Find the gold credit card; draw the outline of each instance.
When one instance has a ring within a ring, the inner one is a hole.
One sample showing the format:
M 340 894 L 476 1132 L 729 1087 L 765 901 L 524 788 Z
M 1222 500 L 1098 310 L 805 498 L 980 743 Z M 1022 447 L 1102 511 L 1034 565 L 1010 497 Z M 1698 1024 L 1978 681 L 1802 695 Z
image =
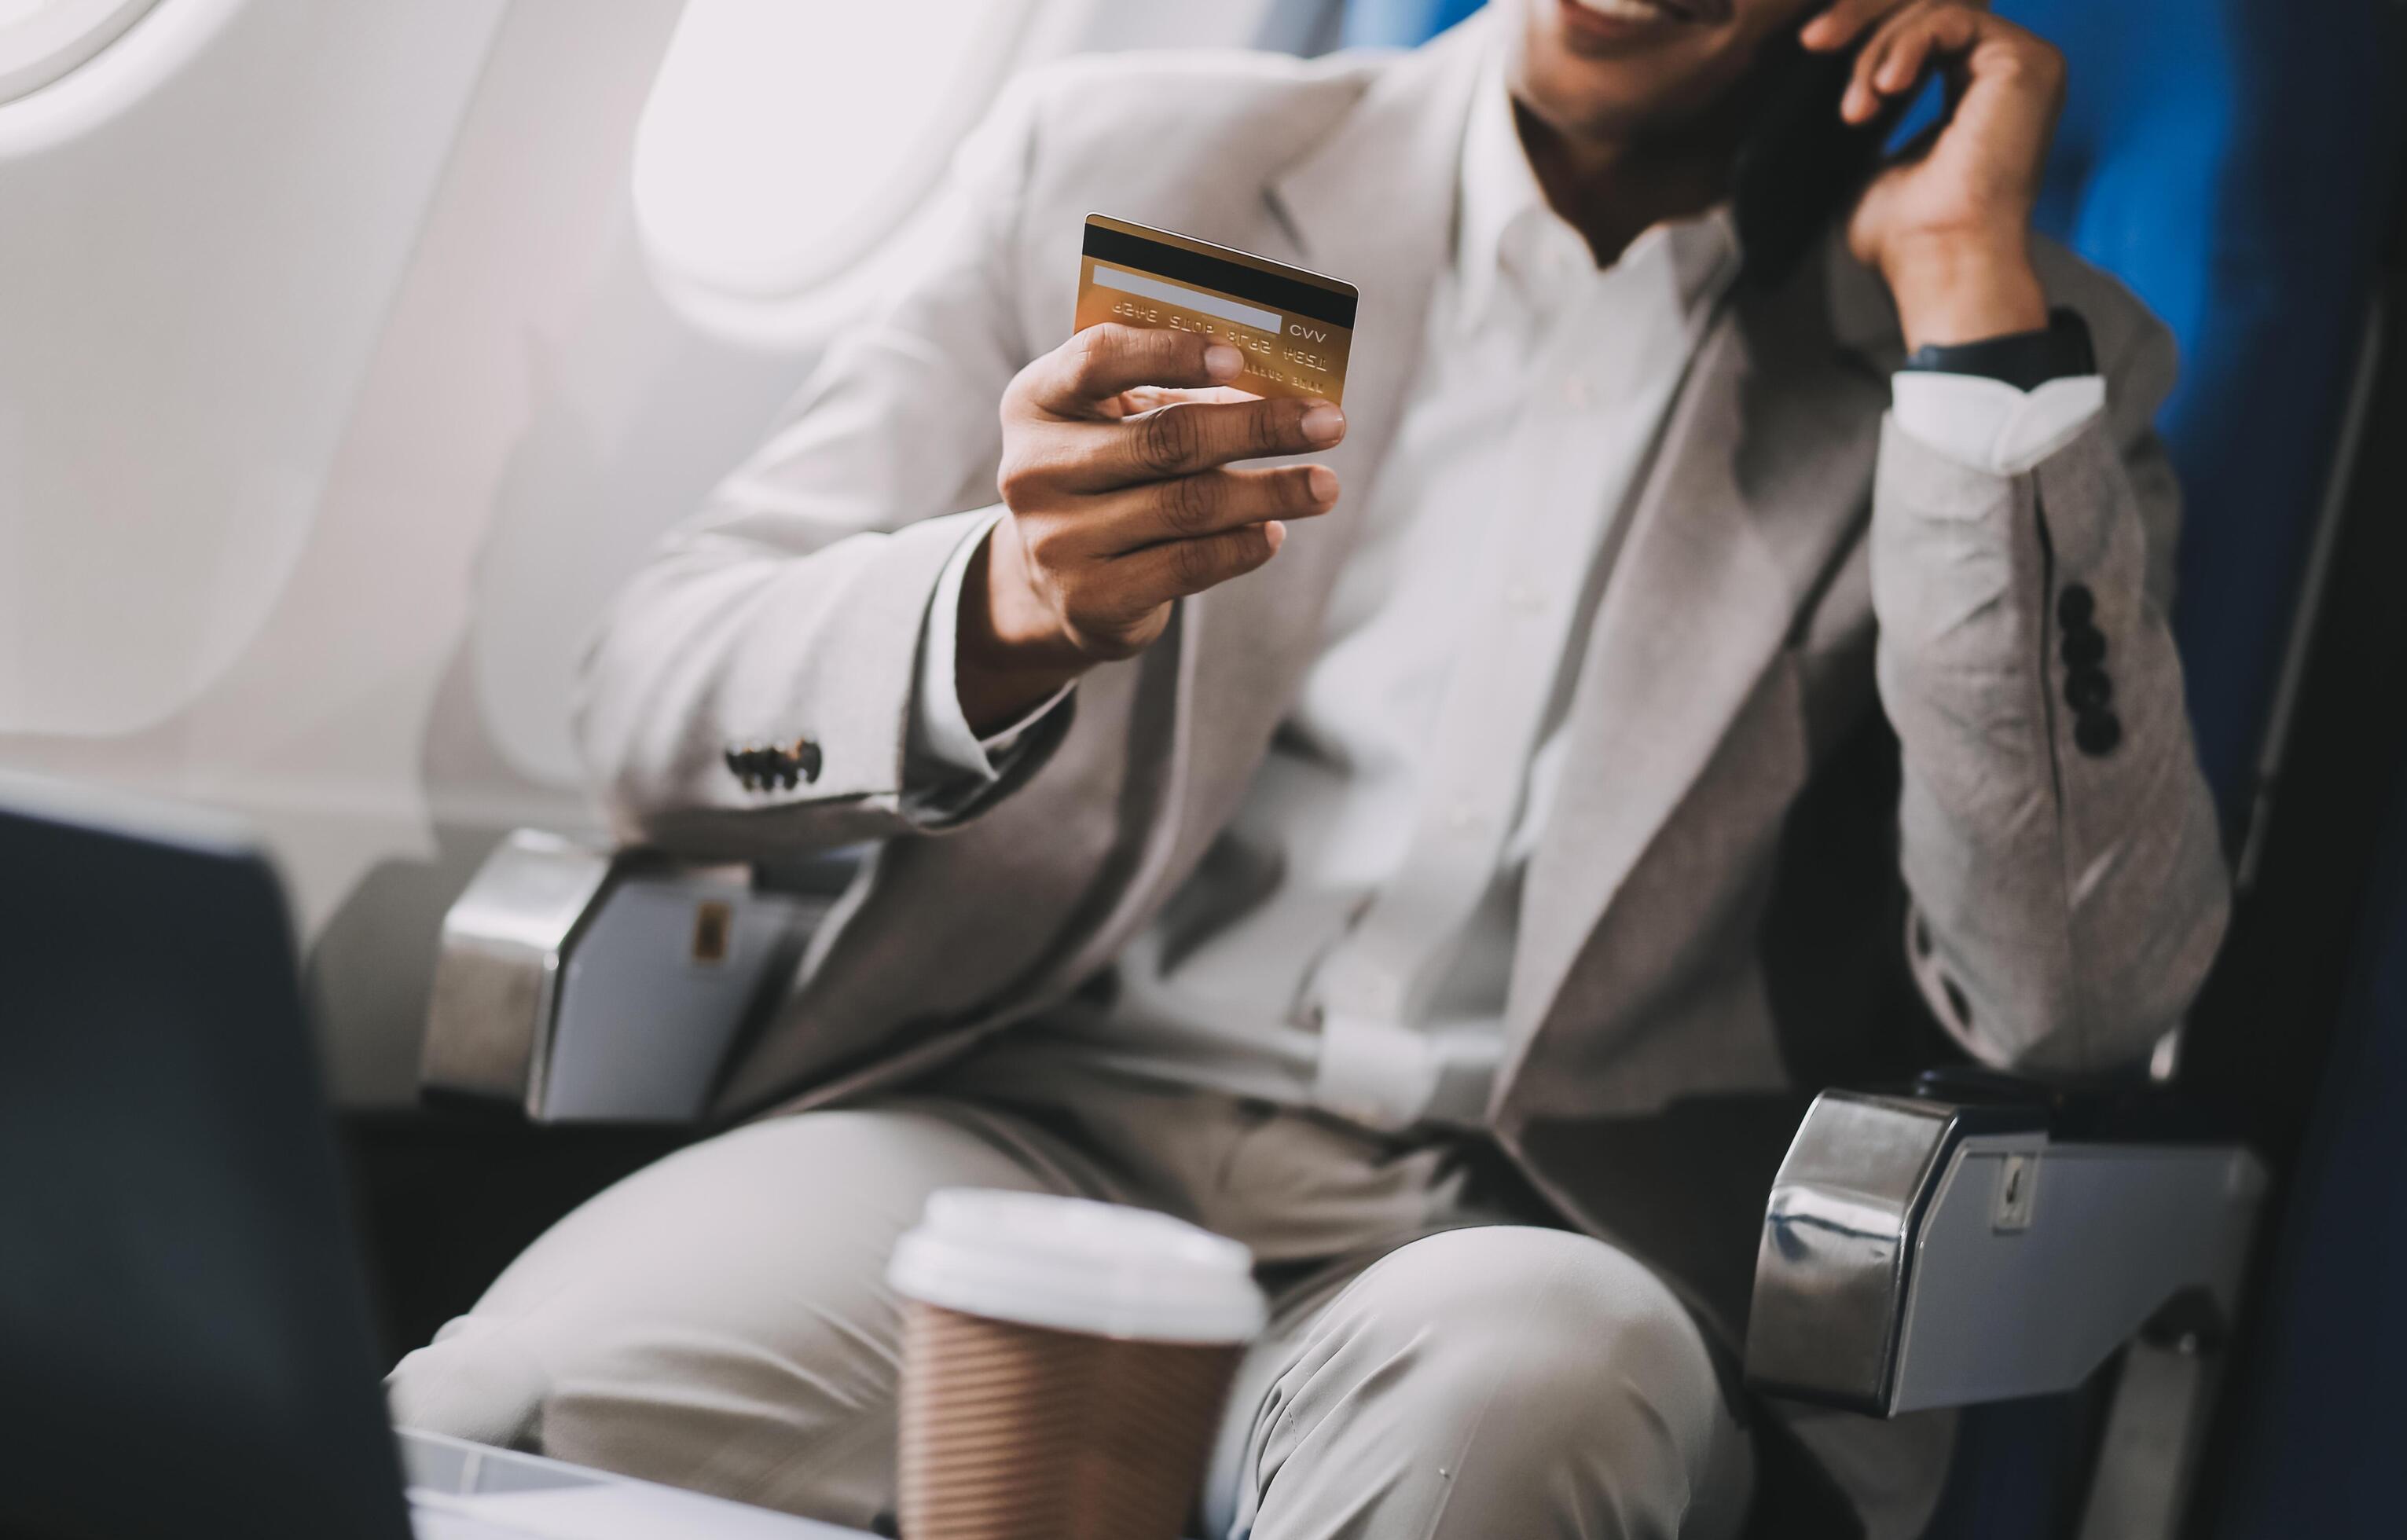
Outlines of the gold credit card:
M 1198 332 L 1238 348 L 1246 355 L 1246 371 L 1232 386 L 1267 397 L 1320 397 L 1340 405 L 1359 296 L 1352 284 L 1187 236 L 1098 215 L 1086 220 L 1074 331 L 1107 322 Z

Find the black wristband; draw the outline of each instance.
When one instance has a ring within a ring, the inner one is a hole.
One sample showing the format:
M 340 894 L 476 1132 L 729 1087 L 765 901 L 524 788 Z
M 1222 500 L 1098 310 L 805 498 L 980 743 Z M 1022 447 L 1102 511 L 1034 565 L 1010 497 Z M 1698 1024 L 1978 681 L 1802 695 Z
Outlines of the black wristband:
M 1957 345 L 1926 345 L 1913 351 L 1903 365 L 1904 370 L 1976 376 L 1995 378 L 2027 392 L 2051 379 L 2095 374 L 2097 367 L 2089 332 L 2083 319 L 2069 307 L 2051 310 L 2050 324 L 2045 329 L 2007 335 Z

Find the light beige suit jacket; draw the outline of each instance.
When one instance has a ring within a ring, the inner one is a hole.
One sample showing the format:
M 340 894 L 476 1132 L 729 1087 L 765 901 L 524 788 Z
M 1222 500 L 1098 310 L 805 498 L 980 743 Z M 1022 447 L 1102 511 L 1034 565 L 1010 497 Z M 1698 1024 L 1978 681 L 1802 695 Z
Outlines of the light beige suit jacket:
M 730 1067 L 723 1107 L 853 1097 L 922 1070 L 1064 998 L 1155 915 L 1228 822 L 1317 646 L 1324 604 L 1396 427 L 1435 279 L 1450 257 L 1461 127 L 1487 38 L 1476 21 L 1419 51 L 1304 62 L 1248 53 L 1108 58 L 1046 71 L 1014 91 L 961 153 L 944 226 L 889 306 L 838 343 L 772 438 L 624 592 L 589 659 L 580 722 L 593 775 L 628 835 L 697 855 L 759 860 L 860 841 L 882 841 L 765 1033 Z M 1583 657 L 1569 727 L 1572 770 L 1527 877 L 1493 1121 L 1500 1138 L 1576 1218 L 1657 1256 L 1725 1326 L 1735 1326 L 1768 1170 L 1790 1124 L 1744 1137 L 1707 1116 L 1687 1144 L 1648 1141 L 1688 1108 L 1893 1067 L 1945 1041 L 1873 1040 L 1874 973 L 1901 970 L 1912 929 L 1943 998 L 1999 1057 L 2048 1075 L 2097 1070 L 2142 1056 L 2187 1005 L 2221 935 L 2227 890 L 2214 812 L 2192 749 L 2166 616 L 2178 496 L 2150 421 L 2172 378 L 2170 339 L 2123 289 L 2051 247 L 2040 253 L 2052 297 L 2087 318 L 2108 383 L 2108 417 L 2025 476 L 1969 470 L 1887 425 L 1887 378 L 1902 349 L 1886 291 L 1835 243 L 1777 292 L 1742 287 L 1709 330 L 1678 392 Z M 1362 291 L 1337 469 L 1350 493 L 1256 573 L 1187 602 L 1148 653 L 1093 672 L 1004 783 L 945 829 L 916 823 L 903 806 L 904 759 L 922 621 L 941 567 L 995 487 L 999 398 L 1014 372 L 1068 334 L 1083 216 L 1099 209 L 1346 277 Z M 2109 754 L 2081 752 L 2063 697 L 2056 599 L 2073 583 L 2092 592 L 2123 734 Z M 803 739 L 822 754 L 816 780 L 748 791 L 722 761 L 730 746 Z M 1690 1258 L 1681 1220 L 1716 1211 L 1729 1238 Z

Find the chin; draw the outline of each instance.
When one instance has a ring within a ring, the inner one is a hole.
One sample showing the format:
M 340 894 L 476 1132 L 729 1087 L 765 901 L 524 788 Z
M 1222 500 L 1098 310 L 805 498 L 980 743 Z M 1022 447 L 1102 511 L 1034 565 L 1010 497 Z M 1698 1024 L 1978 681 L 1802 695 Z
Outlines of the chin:
M 1766 8 L 1802 15 L 1802 3 L 1768 7 L 1756 0 L 1520 0 L 1511 67 L 1515 95 L 1557 131 L 1576 136 L 1620 138 L 1682 131 L 1707 119 L 1743 80 L 1766 25 Z

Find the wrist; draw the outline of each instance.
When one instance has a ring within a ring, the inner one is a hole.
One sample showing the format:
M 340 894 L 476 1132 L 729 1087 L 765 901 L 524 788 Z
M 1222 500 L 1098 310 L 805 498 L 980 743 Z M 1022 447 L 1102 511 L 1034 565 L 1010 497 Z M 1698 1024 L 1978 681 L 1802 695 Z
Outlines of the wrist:
M 1908 348 L 1952 346 L 2047 327 L 2049 317 L 2046 296 L 2030 258 L 2028 235 L 2019 227 L 1999 232 L 1924 235 L 1895 242 L 1883 254 L 1879 268 L 1895 302 Z
M 994 525 L 973 556 L 962 581 L 957 626 L 955 680 L 963 717 L 981 737 L 1002 730 L 1078 677 L 1087 664 L 1033 588 L 1012 520 L 1006 516 Z

